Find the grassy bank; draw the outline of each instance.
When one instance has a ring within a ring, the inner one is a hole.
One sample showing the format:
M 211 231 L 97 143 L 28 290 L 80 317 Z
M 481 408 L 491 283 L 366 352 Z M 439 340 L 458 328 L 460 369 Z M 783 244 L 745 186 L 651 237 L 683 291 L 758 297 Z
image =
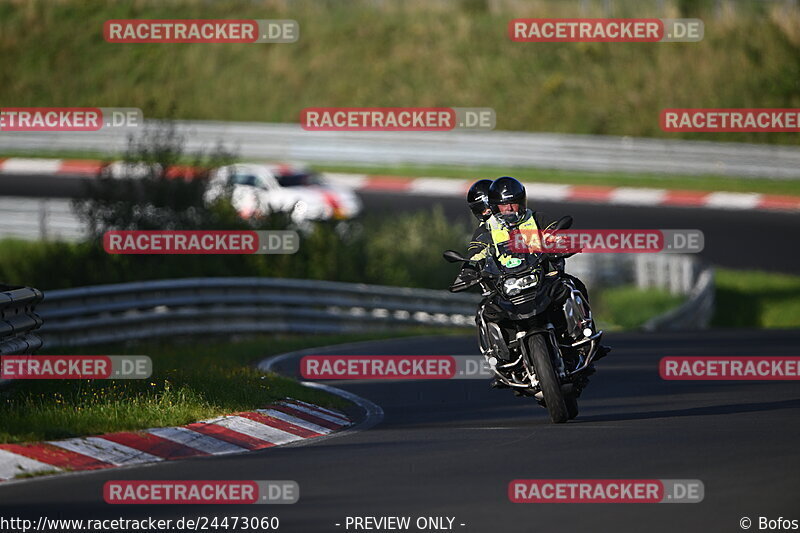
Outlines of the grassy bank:
M 685 300 L 684 296 L 670 294 L 667 290 L 653 289 L 642 290 L 632 286 L 620 286 L 602 289 L 595 294 L 591 294 L 593 304 L 592 311 L 600 328 L 607 330 L 626 330 L 639 328 L 652 318 L 664 313 L 679 305 Z
M 797 144 L 800 133 L 662 133 L 657 119 L 662 108 L 800 107 L 800 14 L 785 3 L 737 4 L 736 8 L 717 10 L 713 2 L 666 1 L 655 7 L 634 2 L 614 2 L 614 13 L 604 13 L 602 1 L 581 10 L 582 2 L 488 0 L 383 2 L 360 0 L 342 2 L 262 0 L 176 1 L 32 0 L 0 3 L 0 55 L 5 59 L 0 74 L 0 103 L 11 106 L 118 106 L 142 108 L 149 117 L 286 122 L 296 122 L 302 108 L 316 106 L 433 106 L 492 107 L 497 113 L 497 129 L 707 139 Z M 701 17 L 705 22 L 705 37 L 700 43 L 514 43 L 506 36 L 509 19 L 525 17 Z M 106 19 L 158 19 L 296 19 L 300 25 L 300 40 L 295 44 L 228 45 L 186 44 L 112 44 L 104 42 L 101 30 Z
M 52 354 L 141 354 L 150 356 L 153 361 L 153 376 L 146 380 L 32 380 L 15 382 L 0 391 L 0 443 L 35 441 L 185 424 L 216 416 L 260 408 L 271 402 L 290 397 L 329 407 L 343 407 L 348 404 L 342 399 L 319 390 L 306 388 L 293 380 L 259 371 L 250 365 L 267 356 L 310 347 L 389 337 L 389 333 L 306 337 L 279 336 L 232 342 L 192 342 L 188 344 L 168 344 L 150 343 L 48 351 Z M 402 336 L 403 332 L 393 332 L 391 337 Z
M 733 328 L 800 328 L 800 276 L 756 271 L 746 271 L 727 269 L 715 269 L 715 310 L 710 327 Z M 593 295 L 593 310 L 602 326 L 608 329 L 635 329 L 651 318 L 665 312 L 681 303 L 685 297 L 672 295 L 665 291 L 657 290 L 640 291 L 630 285 L 599 290 L 597 295 Z
M 716 272 L 716 311 L 711 326 L 722 327 L 775 328 L 800 328 L 800 276 L 753 271 L 739 271 L 719 268 Z

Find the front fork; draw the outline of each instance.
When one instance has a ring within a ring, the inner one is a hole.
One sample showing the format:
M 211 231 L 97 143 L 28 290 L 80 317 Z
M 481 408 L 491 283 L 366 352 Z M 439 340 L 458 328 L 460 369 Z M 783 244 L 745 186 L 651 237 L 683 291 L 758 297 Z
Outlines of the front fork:
M 598 350 L 603 331 L 595 329 L 591 310 L 583 294 L 572 286 L 569 296 L 562 307 L 566 321 L 567 336 L 573 339 L 571 343 L 557 345 L 561 348 L 576 349 L 579 355 L 579 360 L 576 368 L 566 374 L 573 375 L 586 369 L 591 363 Z

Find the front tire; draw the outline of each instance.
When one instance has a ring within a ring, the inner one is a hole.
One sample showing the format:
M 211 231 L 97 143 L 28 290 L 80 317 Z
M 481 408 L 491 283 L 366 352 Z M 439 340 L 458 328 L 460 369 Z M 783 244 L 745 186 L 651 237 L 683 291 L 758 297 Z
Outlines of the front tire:
M 568 413 L 569 421 L 577 417 L 579 413 L 577 398 L 573 395 L 569 395 L 564 398 L 566 408 Z
M 570 418 L 563 394 L 561 390 L 560 383 L 553 368 L 548 346 L 542 335 L 533 335 L 528 338 L 528 347 L 536 375 L 538 379 L 550 417 L 553 423 L 564 423 Z

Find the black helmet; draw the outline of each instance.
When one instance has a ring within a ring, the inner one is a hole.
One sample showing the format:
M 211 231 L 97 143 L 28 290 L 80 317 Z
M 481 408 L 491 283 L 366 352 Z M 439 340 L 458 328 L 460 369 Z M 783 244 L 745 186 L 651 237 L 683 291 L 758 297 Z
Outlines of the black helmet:
M 508 225 L 514 226 L 520 223 L 524 217 L 527 210 L 527 200 L 525 187 L 515 178 L 506 176 L 498 178 L 494 181 L 489 189 L 488 202 L 493 214 Z M 518 209 L 514 212 L 501 212 L 499 205 L 507 205 L 510 204 L 518 204 Z
M 493 180 L 486 179 L 482 179 L 475 182 L 469 189 L 467 195 L 467 202 L 471 210 L 477 219 L 482 222 L 488 219 L 491 215 L 491 213 L 485 213 L 489 206 L 488 205 L 488 192 Z

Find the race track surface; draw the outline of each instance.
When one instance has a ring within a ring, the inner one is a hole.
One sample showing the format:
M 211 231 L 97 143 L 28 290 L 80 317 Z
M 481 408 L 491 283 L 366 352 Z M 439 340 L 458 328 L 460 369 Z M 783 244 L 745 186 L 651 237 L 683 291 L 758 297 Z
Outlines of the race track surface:
M 281 518 L 280 532 L 343 532 L 346 516 L 455 516 L 455 531 L 734 532 L 741 517 L 800 518 L 797 501 L 800 490 L 800 382 L 681 382 L 660 380 L 657 361 L 666 355 L 798 355 L 799 331 L 714 331 L 710 332 L 606 335 L 615 352 L 598 364 L 599 370 L 581 399 L 581 416 L 565 425 L 551 425 L 546 411 L 528 399 L 516 399 L 509 391 L 489 389 L 486 380 L 329 382 L 381 405 L 386 418 L 373 428 L 298 447 L 289 446 L 237 456 L 180 461 L 146 467 L 37 479 L 0 487 L 0 516 L 100 517 L 260 516 L 273 514 Z M 290 506 L 111 506 L 102 502 L 102 484 L 109 479 L 250 479 L 297 480 L 301 490 L 300 502 Z M 506 495 L 509 481 L 519 478 L 601 478 L 700 479 L 705 485 L 705 500 L 694 504 L 512 504 Z M 315 353 L 388 355 L 475 354 L 477 346 L 471 337 L 426 337 L 359 344 L 347 350 L 330 348 Z M 278 371 L 295 374 L 297 358 L 284 362 Z

